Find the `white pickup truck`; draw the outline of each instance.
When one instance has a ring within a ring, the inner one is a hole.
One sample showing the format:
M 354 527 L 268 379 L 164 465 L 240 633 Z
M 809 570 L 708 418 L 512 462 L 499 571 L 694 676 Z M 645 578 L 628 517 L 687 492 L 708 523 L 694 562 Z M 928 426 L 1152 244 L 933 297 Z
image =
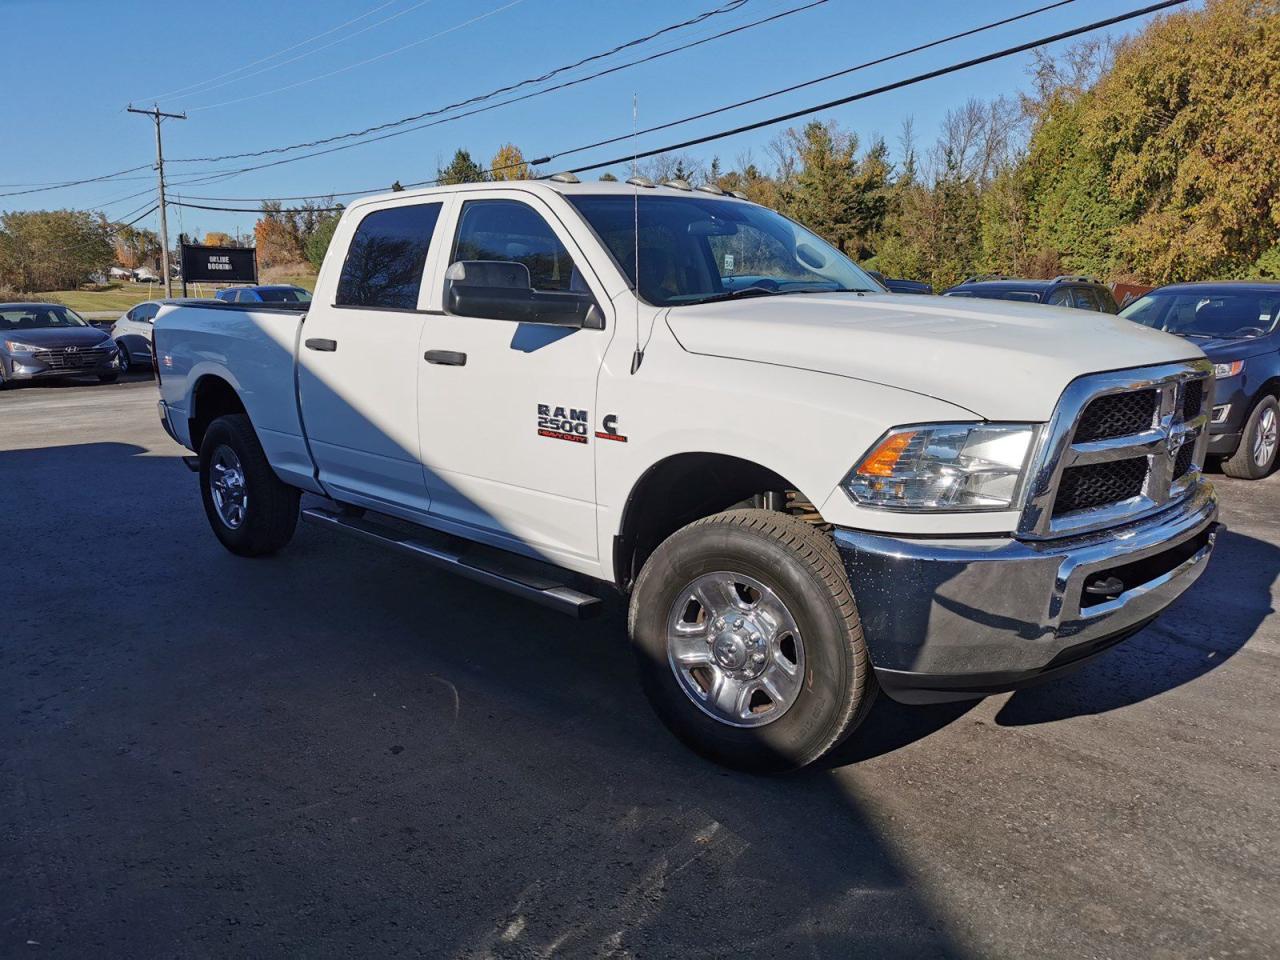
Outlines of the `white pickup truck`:
M 692 747 L 725 764 L 764 771 L 811 763 L 855 729 L 878 689 L 905 703 L 980 697 L 1065 671 L 1143 627 L 1201 575 L 1218 531 L 1215 492 L 1202 477 L 1213 370 L 1195 345 L 1113 317 L 1051 307 L 890 294 L 823 239 L 769 209 L 714 189 L 692 190 L 684 183 L 581 184 L 565 176 L 540 181 L 454 186 L 357 200 L 344 213 L 306 310 L 258 305 L 162 306 L 154 331 L 165 429 L 192 451 L 211 528 L 229 550 L 247 557 L 274 552 L 292 538 L 303 492 L 317 496 L 301 517 L 580 616 L 597 608 L 605 585 L 629 595 L 629 628 L 645 690 L 663 721 Z

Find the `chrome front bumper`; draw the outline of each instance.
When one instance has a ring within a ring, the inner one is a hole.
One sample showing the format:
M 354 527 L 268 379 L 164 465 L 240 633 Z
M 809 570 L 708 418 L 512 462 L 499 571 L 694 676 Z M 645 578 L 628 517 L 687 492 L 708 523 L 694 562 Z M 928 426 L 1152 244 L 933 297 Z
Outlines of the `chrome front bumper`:
M 1203 480 L 1184 500 L 1157 515 L 1107 531 L 1066 539 L 1036 542 L 1011 539 L 909 540 L 840 529 L 834 535 L 852 585 L 872 660 L 883 690 L 896 700 L 919 703 L 968 698 L 1014 688 L 1066 670 L 1145 626 L 1202 574 L 1218 533 L 1216 493 Z

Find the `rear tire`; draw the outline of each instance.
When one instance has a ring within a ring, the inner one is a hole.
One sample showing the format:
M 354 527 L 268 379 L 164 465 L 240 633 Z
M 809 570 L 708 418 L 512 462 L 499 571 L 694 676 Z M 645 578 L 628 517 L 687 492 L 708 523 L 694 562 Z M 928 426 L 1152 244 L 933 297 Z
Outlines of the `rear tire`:
M 814 762 L 852 733 L 871 705 L 876 687 L 852 592 L 835 547 L 821 531 L 786 514 L 751 508 L 720 513 L 686 526 L 662 543 L 645 564 L 631 596 L 629 626 L 643 688 L 663 723 L 691 749 L 725 766 L 756 772 L 783 772 Z
M 217 418 L 207 428 L 201 445 L 199 473 L 201 492 L 207 516 L 215 534 L 228 550 L 240 556 L 252 557 L 275 553 L 289 542 L 295 531 L 299 513 L 300 491 L 281 482 L 271 467 L 248 417 L 242 413 Z
M 1235 453 L 1222 461 L 1223 472 L 1232 478 L 1253 480 L 1260 479 L 1271 473 L 1275 466 L 1280 445 L 1280 405 L 1273 396 L 1265 396 L 1252 410 L 1242 432 L 1240 444 Z

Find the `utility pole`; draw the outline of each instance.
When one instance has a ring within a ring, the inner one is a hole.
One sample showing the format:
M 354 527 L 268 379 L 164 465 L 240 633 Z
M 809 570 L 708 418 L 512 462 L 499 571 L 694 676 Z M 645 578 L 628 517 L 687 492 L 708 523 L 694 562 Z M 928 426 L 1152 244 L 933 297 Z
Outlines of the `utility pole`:
M 170 271 L 163 156 L 161 130 L 162 118 L 186 120 L 186 114 L 165 113 L 159 110 L 158 105 L 154 105 L 152 111 L 128 107 L 128 112 L 149 116 L 154 120 L 155 130 L 158 182 L 158 206 L 160 217 L 160 229 L 162 249 L 162 271 L 166 298 L 172 298 L 172 287 Z

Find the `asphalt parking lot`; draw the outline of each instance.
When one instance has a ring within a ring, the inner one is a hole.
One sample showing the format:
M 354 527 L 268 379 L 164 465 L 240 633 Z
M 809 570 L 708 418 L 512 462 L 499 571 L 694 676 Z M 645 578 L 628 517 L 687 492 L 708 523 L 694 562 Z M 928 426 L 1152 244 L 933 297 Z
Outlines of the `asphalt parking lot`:
M 0 394 L 0 705 L 0 957 L 166 956 L 717 957 L 769 956 L 1275 957 L 1280 939 L 1280 626 L 1273 611 L 1280 552 L 1280 476 L 1252 485 L 1219 477 L 1228 529 L 1203 580 L 1159 622 L 1066 679 L 974 704 L 908 709 L 881 699 L 863 730 L 822 768 L 786 779 L 759 779 L 719 770 L 685 751 L 657 723 L 633 680 L 621 609 L 586 625 L 306 526 L 281 556 L 248 562 L 226 553 L 208 530 L 194 480 L 156 420 L 154 386 L 138 378 L 114 386 L 37 386 Z

